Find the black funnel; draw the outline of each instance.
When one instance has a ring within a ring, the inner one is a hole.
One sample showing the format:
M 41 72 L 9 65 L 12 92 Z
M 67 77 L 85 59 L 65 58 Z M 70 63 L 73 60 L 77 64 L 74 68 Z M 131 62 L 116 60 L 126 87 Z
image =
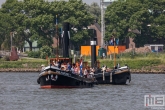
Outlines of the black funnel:
M 91 66 L 92 68 L 96 67 L 97 63 L 96 52 L 97 38 L 96 31 L 95 29 L 90 29 L 89 32 L 90 30 L 91 38 L 90 44 L 91 46 Z
M 62 35 L 63 47 L 62 45 L 63 49 L 63 57 L 69 57 L 69 44 L 70 36 L 69 27 L 69 23 L 68 22 L 64 22 L 63 25 L 63 37 Z

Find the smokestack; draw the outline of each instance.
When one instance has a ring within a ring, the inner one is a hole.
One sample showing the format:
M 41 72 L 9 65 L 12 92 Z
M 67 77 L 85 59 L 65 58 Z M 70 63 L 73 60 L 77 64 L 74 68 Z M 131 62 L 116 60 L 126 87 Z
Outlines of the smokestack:
M 62 45 L 63 49 L 63 57 L 69 57 L 69 44 L 70 36 L 69 27 L 69 23 L 68 22 L 64 22 L 63 25 L 63 30 L 62 34 L 64 35 L 62 35 L 63 47 Z
M 92 68 L 96 67 L 96 60 L 97 62 L 96 53 L 96 47 L 97 43 L 96 40 L 97 42 L 96 38 L 97 40 L 96 31 L 95 29 L 90 29 L 90 30 L 92 33 L 91 42 L 90 40 L 91 50 L 91 66 Z

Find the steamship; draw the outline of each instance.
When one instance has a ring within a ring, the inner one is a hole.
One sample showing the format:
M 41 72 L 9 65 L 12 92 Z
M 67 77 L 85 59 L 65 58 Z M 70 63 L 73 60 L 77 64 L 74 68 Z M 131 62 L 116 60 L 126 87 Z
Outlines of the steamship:
M 91 42 L 91 67 L 89 67 L 95 69 L 94 70 L 94 72 L 93 76 L 95 77 L 83 77 L 73 73 L 71 71 L 65 70 L 60 67 L 54 66 L 52 64 L 53 61 L 58 62 L 56 61 L 63 62 L 69 62 L 72 66 L 72 58 L 69 58 L 69 41 L 70 37 L 69 32 L 69 23 L 64 23 L 63 26 L 64 31 L 63 32 L 62 39 L 61 39 L 63 43 L 62 45 L 63 49 L 63 58 L 58 58 L 60 57 L 50 59 L 50 64 L 40 71 L 37 81 L 41 88 L 87 88 L 92 87 L 96 84 L 126 84 L 128 79 L 129 83 L 131 80 L 131 76 L 129 67 L 127 66 L 120 67 L 118 66 L 111 70 L 109 70 L 105 67 L 101 68 L 96 64 L 97 60 L 96 59 L 96 32 L 94 29 L 92 30 L 94 35 L 91 39 L 90 44 Z M 83 71 L 85 67 L 86 69 L 87 67 L 87 63 L 86 65 L 82 64 L 84 65 Z M 89 71 L 90 69 L 88 67 L 88 69 Z
M 44 89 L 57 88 L 89 88 L 94 86 L 94 83 L 97 81 L 93 78 L 85 78 L 78 75 L 74 74 L 70 71 L 63 70 L 58 68 L 59 67 L 54 66 L 50 66 L 52 65 L 46 67 L 40 72 L 39 77 L 37 80 L 38 84 L 40 84 L 40 87 Z
M 63 43 L 62 45 L 63 49 L 63 58 L 58 57 L 56 58 L 51 58 L 49 62 L 50 62 L 50 65 L 45 67 L 41 71 L 37 80 L 37 81 L 41 88 L 86 88 L 93 87 L 96 81 L 93 77 L 89 78 L 85 78 L 76 74 L 75 74 L 70 71 L 64 69 L 60 67 L 54 66 L 53 65 L 53 61 L 58 62 L 64 62 L 64 66 L 66 66 L 67 63 L 70 63 L 72 66 L 72 58 L 69 58 L 69 41 L 70 37 L 69 32 L 69 23 L 65 22 L 64 24 L 63 22 L 63 29 L 64 29 L 62 33 L 64 33 L 63 34 L 61 39 Z

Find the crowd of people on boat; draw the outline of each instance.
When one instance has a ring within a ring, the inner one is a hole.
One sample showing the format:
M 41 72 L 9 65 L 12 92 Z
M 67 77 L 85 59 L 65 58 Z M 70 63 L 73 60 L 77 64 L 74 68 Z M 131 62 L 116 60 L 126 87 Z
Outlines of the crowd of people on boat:
M 78 75 L 85 78 L 89 78 L 94 77 L 95 72 L 96 74 L 97 68 L 92 68 L 87 65 L 83 65 L 83 61 L 81 60 L 75 63 L 73 63 L 73 64 L 67 61 L 68 62 L 61 60 L 54 60 L 50 62 L 50 65 L 57 67 L 63 71 L 66 71 L 76 75 Z M 108 69 L 106 65 L 103 65 L 101 68 L 101 72 L 103 72 L 110 71 L 109 67 Z M 42 66 L 42 71 L 44 68 L 44 66 Z M 119 63 L 117 66 L 119 67 Z
M 74 74 L 78 75 L 82 77 L 89 78 L 94 77 L 95 69 L 94 68 L 90 68 L 89 66 L 83 68 L 83 64 L 82 61 L 75 63 L 72 64 L 68 62 L 67 63 L 62 61 L 58 61 L 60 60 L 56 61 L 53 61 L 52 66 L 55 66 L 59 68 L 64 71 L 69 71 L 73 73 Z
M 67 71 L 80 76 L 83 77 L 88 78 L 93 77 L 95 73 L 97 70 L 96 68 L 90 68 L 87 64 L 86 67 L 83 67 L 83 65 L 82 61 L 75 63 L 71 64 L 70 62 L 66 62 L 57 60 L 58 61 L 53 60 L 51 64 L 53 66 L 57 67 L 62 70 L 65 71 Z M 106 65 L 103 65 L 101 68 L 101 72 L 104 72 L 112 70 L 109 68 L 108 69 Z M 121 65 L 117 64 L 118 65 L 113 68 L 116 69 L 120 67 L 120 66 Z M 42 69 L 42 71 L 45 67 L 44 65 L 41 65 Z

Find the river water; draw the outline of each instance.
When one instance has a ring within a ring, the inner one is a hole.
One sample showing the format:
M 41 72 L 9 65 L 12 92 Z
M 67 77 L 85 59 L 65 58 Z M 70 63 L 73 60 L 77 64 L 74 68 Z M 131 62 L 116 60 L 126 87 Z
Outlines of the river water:
M 37 83 L 38 73 L 34 72 L 20 73 L 22 72 L 1 72 L 0 75 L 0 110 L 148 110 L 152 109 L 144 106 L 144 95 L 152 94 L 155 95 L 165 95 L 165 74 L 132 74 L 132 80 L 130 84 L 124 85 L 97 85 L 92 88 L 78 89 L 40 89 L 40 87 Z

